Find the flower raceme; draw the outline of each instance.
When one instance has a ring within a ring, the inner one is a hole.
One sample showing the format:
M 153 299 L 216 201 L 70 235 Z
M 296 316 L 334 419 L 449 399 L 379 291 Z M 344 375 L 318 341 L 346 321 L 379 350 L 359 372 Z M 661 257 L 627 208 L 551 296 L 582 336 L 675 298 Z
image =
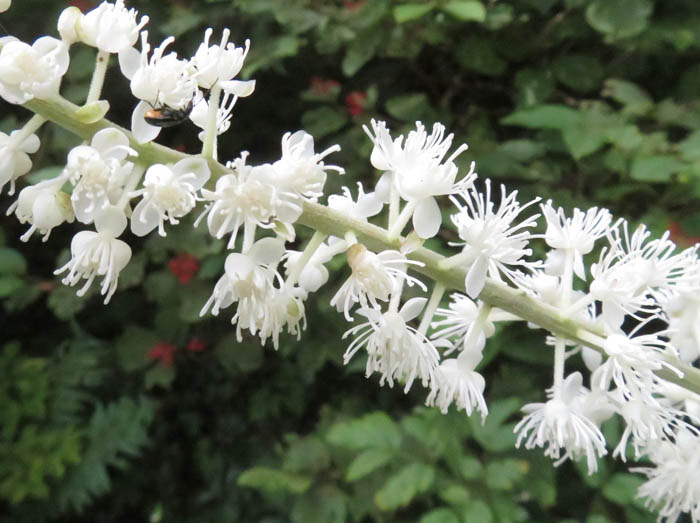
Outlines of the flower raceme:
M 625 460 L 630 447 L 637 458 L 649 457 L 651 466 L 636 470 L 648 478 L 638 492 L 667 519 L 685 512 L 700 522 L 700 493 L 696 481 L 699 399 L 692 379 L 700 353 L 700 263 L 696 247 L 678 252 L 667 234 L 655 240 L 644 226 L 629 233 L 627 221 L 615 220 L 607 209 L 565 211 L 549 201 L 539 204 L 540 214 L 530 212 L 539 199 L 520 204 L 516 192 L 492 191 L 489 179 L 478 183 L 473 161 L 461 176 L 458 159 L 468 146 L 453 147 L 454 136 L 437 122 L 429 133 L 420 121 L 407 134 L 392 138 L 385 122 L 374 120 L 365 129 L 372 146 L 370 165 L 383 173 L 374 187 L 326 195 L 327 175 L 345 173 L 342 167 L 326 162 L 341 147 L 334 145 L 316 152 L 313 136 L 302 130 L 284 134 L 278 160 L 250 165 L 248 152 L 229 153 L 226 165 L 217 164 L 217 137 L 230 128 L 234 103 L 254 92 L 255 82 L 239 78 L 251 44 L 233 45 L 228 28 L 214 44 L 210 28 L 190 59 L 176 55 L 172 36 L 153 49 L 143 28 L 149 19 L 119 1 L 104 3 L 84 15 L 69 7 L 58 22 L 61 40 L 45 36 L 30 45 L 13 38 L 0 39 L 0 97 L 19 105 L 40 97 L 52 104 L 68 66 L 68 46 L 84 44 L 98 48 L 95 70 L 84 108 L 57 123 L 82 130 L 86 112 L 100 105 L 101 86 L 110 53 L 118 53 L 120 69 L 137 101 L 129 134 L 102 121 L 100 131 L 68 153 L 65 169 L 53 178 L 24 187 L 8 211 L 30 227 L 21 238 L 27 242 L 36 230 L 47 240 L 53 229 L 76 219 L 83 228 L 70 241 L 71 258 L 55 272 L 82 297 L 97 279 L 106 304 L 117 291 L 119 275 L 131 258 L 131 236 L 164 235 L 190 214 L 229 249 L 223 270 L 200 314 L 227 312 L 239 340 L 255 336 L 277 349 L 306 328 L 306 300 L 330 281 L 328 263 L 344 253 L 351 272 L 330 301 L 351 325 L 342 337 L 349 339 L 344 362 L 364 358 L 367 377 L 378 376 L 379 385 L 401 386 L 406 393 L 418 383 L 426 388 L 426 403 L 446 412 L 453 407 L 486 418 L 489 389 L 481 353 L 500 322 L 526 320 L 549 326 L 544 344 L 553 346 L 553 385 L 544 392 L 546 402 L 527 404 L 516 427 L 518 447 L 540 448 L 558 464 L 567 459 L 584 459 L 590 473 L 615 442 L 605 440 L 599 425 L 616 414 L 625 427 L 611 455 Z M 159 151 L 138 145 L 154 141 L 160 129 L 143 119 L 148 110 L 175 111 L 201 128 L 202 154 L 159 161 Z M 0 189 L 9 184 L 10 194 L 32 167 L 30 156 L 40 148 L 36 131 L 47 121 L 38 113 L 21 129 L 0 136 Z M 417 246 L 444 227 L 452 226 L 456 255 L 443 259 Z M 292 250 L 288 244 L 297 240 L 296 228 L 322 209 L 324 218 L 303 250 Z M 571 371 L 571 359 L 580 357 L 589 372 L 586 387 L 583 373 Z M 382 212 L 388 203 L 384 231 L 367 222 Z M 464 283 L 441 308 L 444 291 L 457 280 Z M 443 224 L 440 204 L 453 206 L 450 224 Z

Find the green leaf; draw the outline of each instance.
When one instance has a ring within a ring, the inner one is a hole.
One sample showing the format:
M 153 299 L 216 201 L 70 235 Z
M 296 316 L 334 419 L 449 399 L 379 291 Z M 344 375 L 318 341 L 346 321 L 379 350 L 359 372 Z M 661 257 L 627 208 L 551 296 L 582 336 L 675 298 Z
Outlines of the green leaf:
M 340 490 L 334 486 L 329 485 L 325 485 L 307 493 L 303 496 L 297 497 L 291 512 L 291 519 L 292 523 L 344 523 L 348 521 L 347 512 L 347 496 Z
M 369 449 L 357 455 L 348 466 L 345 477 L 346 481 L 351 482 L 356 481 L 366 476 L 389 462 L 395 453 L 388 449 L 377 448 L 375 449 Z
M 684 169 L 686 165 L 672 156 L 666 155 L 651 155 L 647 156 L 638 156 L 633 159 L 630 169 L 630 175 L 632 179 L 645 182 L 669 182 L 671 175 L 679 172 Z
M 383 32 L 374 28 L 370 31 L 366 31 L 358 35 L 350 44 L 347 48 L 341 66 L 342 71 L 345 76 L 350 77 L 354 76 L 362 67 L 374 57 L 383 38 Z
M 648 0 L 594 0 L 588 7 L 585 13 L 587 22 L 596 30 L 617 39 L 630 37 L 638 34 L 646 29 L 652 10 L 652 3 Z
M 330 429 L 326 437 L 328 441 L 335 445 L 351 449 L 381 448 L 396 449 L 400 446 L 402 437 L 397 426 L 385 412 L 374 412 L 353 420 L 334 424 Z
M 505 421 L 520 408 L 520 403 L 517 398 L 511 398 L 497 400 L 489 405 L 489 413 L 483 426 L 479 419 L 475 417 L 469 418 L 472 427 L 474 438 L 489 451 L 494 452 L 500 452 L 513 447 L 515 443 L 515 436 L 513 432 L 514 423 L 504 424 Z
M 151 361 L 146 356 L 149 351 L 159 340 L 155 333 L 151 331 L 135 325 L 127 325 L 122 335 L 116 341 L 115 345 L 118 362 L 123 370 L 127 372 L 132 372 L 145 368 Z
M 494 42 L 490 39 L 476 36 L 472 36 L 465 39 L 459 43 L 455 51 L 455 57 L 462 67 L 466 69 L 490 76 L 499 76 L 505 73 L 507 66 L 507 62 L 500 57 L 496 52 L 494 48 Z
M 644 481 L 642 476 L 625 473 L 616 473 L 610 479 L 603 488 L 603 496 L 607 499 L 619 505 L 628 505 L 635 502 L 638 488 Z
M 230 334 L 221 338 L 214 347 L 214 355 L 222 366 L 229 372 L 233 374 L 245 374 L 258 369 L 262 364 L 264 357 L 263 347 L 259 343 L 251 342 L 238 342 L 235 334 Z
M 529 470 L 529 462 L 517 459 L 506 459 L 490 462 L 486 468 L 486 483 L 491 489 L 500 490 L 511 490 L 523 477 Z
M 470 498 L 470 492 L 461 484 L 453 484 L 439 489 L 438 493 L 441 499 L 452 506 L 461 507 L 465 507 L 469 504 Z
M 616 79 L 609 79 L 605 81 L 602 95 L 609 97 L 624 105 L 624 112 L 636 115 L 644 115 L 651 111 L 654 107 L 654 103 L 650 96 L 641 88 L 635 84 L 624 80 Z
M 483 4 L 479 1 L 459 0 L 452 0 L 442 6 L 442 10 L 454 17 L 462 21 L 471 21 L 484 22 L 486 19 L 486 10 Z
M 601 148 L 606 142 L 606 136 L 602 133 L 583 126 L 562 129 L 563 140 L 572 156 L 577 160 L 594 152 Z
M 438 508 L 432 510 L 425 514 L 420 518 L 419 523 L 460 523 L 460 521 L 456 514 L 449 508 Z
M 71 318 L 76 314 L 84 309 L 89 299 L 86 297 L 77 296 L 75 288 L 64 286 L 58 286 L 49 294 L 48 301 L 49 306 L 57 318 L 63 320 L 67 320 Z
M 433 468 L 427 465 L 420 463 L 413 463 L 403 467 L 384 484 L 375 495 L 375 503 L 382 510 L 393 510 L 408 505 L 416 495 L 428 490 L 433 483 L 435 473 Z
M 552 64 L 552 69 L 556 79 L 569 88 L 577 92 L 587 93 L 597 89 L 601 84 L 604 74 L 603 68 L 601 66 L 598 59 L 585 55 L 575 54 L 557 57 Z
M 501 123 L 505 125 L 516 125 L 530 128 L 543 129 L 564 129 L 573 127 L 580 123 L 581 115 L 577 110 L 561 105 L 539 105 L 532 107 L 519 110 L 502 119 Z
M 422 3 L 413 3 L 398 5 L 393 8 L 393 15 L 395 20 L 400 24 L 419 19 L 434 9 L 435 5 L 434 2 L 424 2 Z
M 0 298 L 5 298 L 11 295 L 20 289 L 24 286 L 24 281 L 20 278 L 13 275 L 0 275 Z
M 462 515 L 465 522 L 469 523 L 473 522 L 484 523 L 490 523 L 494 520 L 492 511 L 484 501 L 480 500 L 474 500 L 469 505 Z
M 0 275 L 10 275 L 19 276 L 26 273 L 26 261 L 23 255 L 14 249 L 2 246 L 0 246 Z
M 386 101 L 386 109 L 389 115 L 399 120 L 413 122 L 425 119 L 426 113 L 430 105 L 426 93 L 411 93 L 392 97 Z
M 472 456 L 463 456 L 458 463 L 458 469 L 464 479 L 473 480 L 483 477 L 484 467 L 478 459 Z
M 283 468 L 292 472 L 318 472 L 328 467 L 330 463 L 330 454 L 328 446 L 318 437 L 314 435 L 294 440 L 285 454 Z
M 90 502 L 92 498 L 109 490 L 111 484 L 108 467 L 124 468 L 126 465 L 125 456 L 137 456 L 148 442 L 147 429 L 153 418 L 155 405 L 152 400 L 142 397 L 135 401 L 127 397 L 122 398 L 105 406 L 98 404 L 90 419 L 86 436 L 86 449 L 79 464 L 70 471 L 66 480 L 61 482 L 56 497 L 59 506 L 64 509 L 69 506 L 79 510 Z
M 554 76 L 550 70 L 546 69 L 537 69 L 525 68 L 519 70 L 515 76 L 515 85 L 517 89 L 517 104 L 523 106 L 534 106 L 543 102 L 554 92 L 555 86 Z
M 176 375 L 175 366 L 172 364 L 167 364 L 163 362 L 158 362 L 146 371 L 144 382 L 146 389 L 151 389 L 154 387 L 159 386 L 166 389 L 170 387 Z
M 678 151 L 680 152 L 682 160 L 689 162 L 700 162 L 700 131 L 695 131 L 689 135 L 682 141 L 678 145 Z
M 285 491 L 296 494 L 299 494 L 307 491 L 311 484 L 311 479 L 303 475 L 265 467 L 254 467 L 245 471 L 238 477 L 237 484 L 243 486 L 250 487 L 266 491 Z
M 347 114 L 337 109 L 325 106 L 304 112 L 301 119 L 303 128 L 309 133 L 317 139 L 337 131 L 343 127 L 347 123 L 348 119 Z
M 491 30 L 495 31 L 504 27 L 511 23 L 514 17 L 514 10 L 512 5 L 506 4 L 491 4 L 488 8 L 486 15 L 485 25 Z

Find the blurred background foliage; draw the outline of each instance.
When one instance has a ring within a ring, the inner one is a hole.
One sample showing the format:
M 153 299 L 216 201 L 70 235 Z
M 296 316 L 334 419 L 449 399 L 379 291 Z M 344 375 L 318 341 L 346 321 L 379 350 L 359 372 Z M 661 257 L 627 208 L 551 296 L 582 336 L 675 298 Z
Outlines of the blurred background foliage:
M 641 480 L 617 462 L 606 462 L 594 477 L 568 462 L 555 469 L 540 451 L 514 450 L 512 429 L 524 402 L 542 400 L 550 379 L 551 355 L 539 332 L 518 326 L 501 329 L 489 342 L 483 365 L 490 413 L 485 424 L 453 411 L 446 415 L 420 406 L 426 394 L 416 386 L 408 395 L 363 378 L 364 361 L 342 366 L 344 319 L 328 306 L 330 298 L 347 274 L 342 256 L 330 263 L 331 280 L 307 305 L 308 328 L 300 341 L 283 336 L 278 353 L 249 338 L 238 344 L 226 316 L 199 318 L 198 312 L 223 269 L 224 246 L 188 224 L 169 230 L 167 238 L 128 239 L 136 254 L 120 279 L 120 290 L 106 308 L 93 291 L 82 300 L 51 275 L 65 261 L 74 227 L 63 226 L 44 245 L 35 237 L 25 246 L 17 240 L 24 227 L 8 217 L 0 230 L 0 421 L 0 520 L 4 522 L 361 522 L 410 522 L 433 523 L 539 521 L 654 521 L 634 494 Z M 443 123 L 471 148 L 459 161 L 476 161 L 479 174 L 520 190 L 522 202 L 538 194 L 566 207 L 606 206 L 634 222 L 643 221 L 659 234 L 668 227 L 681 247 L 696 241 L 700 228 L 700 4 L 694 0 L 438 0 L 424 1 L 220 0 L 132 1 L 127 4 L 152 17 L 148 27 L 152 43 L 175 34 L 174 50 L 187 57 L 195 51 L 206 27 L 230 27 L 235 42 L 253 41 L 242 76 L 258 79 L 255 94 L 237 104 L 231 130 L 221 138 L 220 155 L 225 161 L 248 149 L 253 164 L 276 159 L 282 132 L 304 128 L 317 138 L 317 150 L 338 142 L 343 150 L 331 159 L 349 172 L 328 182 L 330 192 L 359 181 L 371 186 L 376 176 L 368 161 L 371 144 L 360 127 L 372 117 L 387 120 L 393 132 L 408 132 L 416 120 Z M 55 32 L 57 14 L 69 3 L 89 10 L 90 1 L 17 0 L 0 18 L 4 30 L 27 41 Z M 57 174 L 78 139 L 49 124 L 40 131 L 42 144 L 30 182 Z M 62 93 L 78 103 L 85 99 L 95 51 L 76 44 Z M 112 107 L 108 117 L 126 127 L 134 101 L 113 60 L 104 92 Z M 159 141 L 193 153 L 199 150 L 194 126 L 185 125 L 163 131 Z M 8 133 L 29 118 L 25 110 L 2 103 L 0 129 Z M 456 236 L 447 229 L 430 246 L 436 249 Z M 613 421 L 603 428 L 613 437 L 620 429 Z M 0 207 L 6 209 L 11 200 L 3 194 Z

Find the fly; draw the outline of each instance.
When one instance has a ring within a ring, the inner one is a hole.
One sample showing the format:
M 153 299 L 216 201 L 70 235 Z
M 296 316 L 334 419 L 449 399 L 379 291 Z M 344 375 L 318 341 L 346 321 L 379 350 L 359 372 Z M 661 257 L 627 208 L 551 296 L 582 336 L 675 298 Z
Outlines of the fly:
M 194 99 L 191 99 L 183 109 L 174 109 L 166 105 L 159 108 L 152 108 L 145 112 L 144 116 L 144 120 L 148 123 L 154 126 L 163 128 L 175 126 L 185 121 L 190 115 L 193 109 Z

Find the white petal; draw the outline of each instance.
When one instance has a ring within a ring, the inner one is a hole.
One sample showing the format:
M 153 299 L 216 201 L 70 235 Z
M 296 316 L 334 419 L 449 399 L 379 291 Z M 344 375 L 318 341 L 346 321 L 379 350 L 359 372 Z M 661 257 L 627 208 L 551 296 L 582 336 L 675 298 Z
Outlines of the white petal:
M 131 128 L 133 134 L 138 143 L 142 144 L 154 140 L 158 135 L 160 131 L 160 127 L 149 125 L 144 118 L 145 113 L 152 107 L 146 102 L 140 101 L 135 108 L 132 115 Z
M 250 250 L 249 254 L 257 264 L 277 264 L 283 255 L 285 250 L 283 241 L 277 238 L 264 238 L 257 241 Z
M 416 207 L 413 216 L 413 226 L 418 236 L 424 239 L 430 238 L 436 235 L 440 228 L 442 221 L 441 211 L 434 197 L 428 197 L 421 200 Z
M 125 134 L 115 128 L 107 128 L 99 131 L 94 135 L 91 141 L 91 146 L 102 153 L 112 148 L 121 146 L 122 147 L 128 146 L 129 142 Z M 117 155 L 112 155 L 118 159 L 124 159 L 128 152 L 124 150 Z
M 357 201 L 357 213 L 364 218 L 374 216 L 382 210 L 384 204 L 374 192 L 370 193 L 367 193 L 360 196 Z
M 134 47 L 126 47 L 128 48 L 121 49 L 118 54 L 120 68 L 124 76 L 130 80 L 132 79 L 135 73 L 140 68 L 140 59 L 141 55 Z
M 378 198 L 384 203 L 389 203 L 392 183 L 393 179 L 393 173 L 387 172 L 382 175 L 378 181 L 375 187 L 375 193 Z
M 244 279 L 254 268 L 251 257 L 245 254 L 233 253 L 228 255 L 225 262 L 225 272 L 228 277 L 235 281 L 239 279 Z
M 195 181 L 193 182 L 193 186 L 197 189 L 201 188 L 209 178 L 211 174 L 207 162 L 201 158 L 186 158 L 179 161 L 173 166 L 173 171 L 177 174 L 194 173 L 196 177 Z
M 145 236 L 157 227 L 160 221 L 160 216 L 157 210 L 151 204 L 150 199 L 142 199 L 135 208 L 131 217 L 131 231 L 138 236 Z
M 246 97 L 253 93 L 255 87 L 256 81 L 254 80 L 245 81 L 235 80 L 231 80 L 227 81 L 223 81 L 219 82 L 220 85 L 223 91 L 227 92 L 239 97 Z
M 40 146 L 40 140 L 36 134 L 33 134 L 28 137 L 20 144 L 19 149 L 26 153 L 30 153 L 31 154 L 37 152 Z M 13 131 L 12 135 L 13 134 L 20 131 Z
M 327 269 L 322 265 L 308 265 L 301 273 L 299 277 L 299 285 L 308 292 L 315 292 L 328 281 L 329 274 Z
M 474 262 L 470 268 L 465 279 L 465 286 L 467 295 L 474 299 L 477 297 L 483 288 L 486 278 L 488 266 L 488 258 L 485 256 L 479 256 Z
M 407 322 L 415 318 L 420 314 L 424 307 L 428 299 L 421 297 L 417 297 L 408 300 L 401 308 L 399 312 L 402 318 Z
M 383 171 L 390 171 L 392 168 L 382 149 L 376 145 L 371 152 L 370 163 L 377 169 Z

